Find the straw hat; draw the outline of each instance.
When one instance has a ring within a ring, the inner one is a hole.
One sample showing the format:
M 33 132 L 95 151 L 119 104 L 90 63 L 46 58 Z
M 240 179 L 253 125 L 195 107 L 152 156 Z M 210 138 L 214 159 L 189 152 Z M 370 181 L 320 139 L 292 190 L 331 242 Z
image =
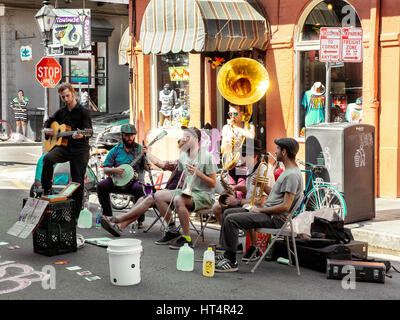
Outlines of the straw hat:
M 315 82 L 312 87 L 311 90 L 312 94 L 315 95 L 319 96 L 325 94 L 325 86 L 320 82 Z

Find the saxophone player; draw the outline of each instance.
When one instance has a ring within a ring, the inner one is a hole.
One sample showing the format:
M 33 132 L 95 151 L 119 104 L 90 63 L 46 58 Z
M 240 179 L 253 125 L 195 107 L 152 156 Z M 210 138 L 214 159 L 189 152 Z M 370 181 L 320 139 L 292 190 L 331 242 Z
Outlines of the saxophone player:
M 248 211 L 245 207 L 249 205 L 255 191 L 254 182 L 257 175 L 267 175 L 268 181 L 267 186 L 271 188 L 274 182 L 274 178 L 272 170 L 265 171 L 267 167 L 263 166 L 258 170 L 259 167 L 263 159 L 265 152 L 262 147 L 262 142 L 258 139 L 247 139 L 245 143 L 242 147 L 242 162 L 247 166 L 247 174 L 245 177 L 245 185 L 234 185 L 232 188 L 235 193 L 238 191 L 242 192 L 246 195 L 244 199 L 239 199 L 239 197 L 232 195 L 228 195 L 225 199 L 225 206 L 223 206 L 218 202 L 215 203 L 213 207 L 213 213 L 217 219 L 218 222 L 221 226 L 223 222 L 223 216 L 233 213 L 239 212 Z M 252 229 L 249 230 L 250 242 L 251 244 L 242 259 L 244 261 L 248 261 L 248 260 L 254 251 L 257 241 L 257 233 Z M 259 199 L 255 198 L 254 206 L 262 206 L 266 199 L 265 195 Z M 258 252 L 254 259 L 259 257 Z

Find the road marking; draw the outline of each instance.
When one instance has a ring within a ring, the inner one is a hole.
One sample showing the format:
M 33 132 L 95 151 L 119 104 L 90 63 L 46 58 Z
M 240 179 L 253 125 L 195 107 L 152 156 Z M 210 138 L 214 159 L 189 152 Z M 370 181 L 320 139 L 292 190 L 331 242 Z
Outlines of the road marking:
M 18 180 L 12 180 L 10 181 L 20 189 L 27 190 L 29 190 L 29 187 L 26 186 Z
M 28 155 L 35 157 L 39 157 L 39 159 L 41 155 L 39 155 L 31 153 L 25 153 Z

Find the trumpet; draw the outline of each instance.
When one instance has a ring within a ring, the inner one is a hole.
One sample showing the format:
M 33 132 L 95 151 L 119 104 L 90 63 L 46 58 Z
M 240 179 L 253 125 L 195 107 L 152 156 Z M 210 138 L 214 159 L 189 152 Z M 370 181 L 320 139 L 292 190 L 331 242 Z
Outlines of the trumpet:
M 269 166 L 268 168 L 268 162 L 266 162 L 263 157 L 257 169 L 257 174 L 255 178 L 254 188 L 253 191 L 249 206 L 250 207 L 254 206 L 254 204 L 256 199 L 260 199 L 263 195 L 265 186 L 269 181 L 268 176 L 267 178 Z

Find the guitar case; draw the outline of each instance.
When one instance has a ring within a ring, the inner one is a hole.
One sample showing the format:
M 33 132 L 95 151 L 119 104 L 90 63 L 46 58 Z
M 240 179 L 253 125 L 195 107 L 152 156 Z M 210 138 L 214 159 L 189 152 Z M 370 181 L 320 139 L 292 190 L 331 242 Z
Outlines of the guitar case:
M 332 241 L 320 241 L 325 239 L 316 239 L 315 244 L 312 238 L 302 242 L 300 238 L 296 243 L 299 265 L 306 268 L 325 273 L 327 266 L 327 259 L 344 260 L 351 260 L 352 256 L 350 248 L 343 244 L 332 244 Z M 273 256 L 274 260 L 280 257 L 288 258 L 286 241 L 282 240 L 277 240 L 274 245 L 273 252 Z M 292 262 L 295 263 L 295 258 L 292 253 L 291 256 Z M 293 250 L 291 240 L 290 242 L 291 251 Z

